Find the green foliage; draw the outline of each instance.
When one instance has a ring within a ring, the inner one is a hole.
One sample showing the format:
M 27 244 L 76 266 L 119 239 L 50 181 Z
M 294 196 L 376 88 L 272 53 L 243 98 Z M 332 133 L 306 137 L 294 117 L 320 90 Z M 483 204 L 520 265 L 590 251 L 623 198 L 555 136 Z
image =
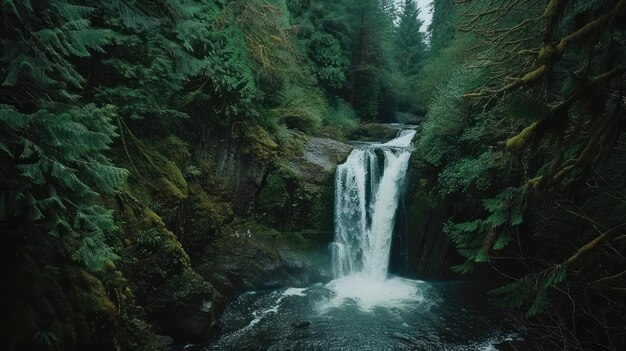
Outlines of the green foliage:
M 469 62 L 475 56 L 475 52 L 469 50 L 473 41 L 468 37 L 462 37 L 451 42 L 449 46 L 440 49 L 436 56 L 432 46 L 428 56 L 422 64 L 422 67 L 417 75 L 417 82 L 415 88 L 414 98 L 425 107 L 429 107 L 437 97 L 438 93 L 446 87 L 455 75 L 469 73 L 466 67 L 459 67 L 465 62 Z
M 278 95 L 278 100 L 279 106 L 273 110 L 277 115 L 279 119 L 285 123 L 288 127 L 298 129 L 306 133 L 311 133 L 319 130 L 322 123 L 323 117 L 327 110 L 326 101 L 321 93 L 313 88 L 305 89 L 298 86 L 293 86 L 287 85 Z
M 453 267 L 456 272 L 465 273 L 472 269 L 475 263 L 489 262 L 491 252 L 504 249 L 511 241 L 516 227 L 522 223 L 526 203 L 524 190 L 517 188 L 507 188 L 496 196 L 482 201 L 483 207 L 489 215 L 483 219 L 479 219 L 468 222 L 450 223 L 446 226 L 445 231 L 449 235 L 456 245 L 459 253 L 466 258 L 466 263 L 462 265 Z
M 235 25 L 217 29 L 218 7 L 210 2 L 188 0 L 183 2 L 167 1 L 157 4 L 141 1 L 131 3 L 116 1 L 93 4 L 100 7 L 106 24 L 115 32 L 113 42 L 102 61 L 104 71 L 108 71 L 116 78 L 112 83 L 107 76 L 97 76 L 95 97 L 100 101 L 113 102 L 121 107 L 120 112 L 123 116 L 135 119 L 156 118 L 161 122 L 176 123 L 176 119 L 183 118 L 207 105 L 212 109 L 202 108 L 202 117 L 214 119 L 226 124 L 238 115 L 245 115 L 253 112 L 252 105 L 257 96 L 255 83 L 242 34 Z
M 343 101 L 339 99 L 334 99 L 330 101 L 324 96 L 322 91 L 312 86 L 307 87 L 303 87 L 291 85 L 286 85 L 283 90 L 279 92 L 277 101 L 278 106 L 271 111 L 277 116 L 280 121 L 290 128 L 294 128 L 309 134 L 321 133 L 341 139 L 357 128 L 357 119 L 353 110 Z
M 28 84 L 31 89 L 41 90 L 49 90 L 53 98 L 58 97 L 68 98 L 67 88 L 79 88 L 87 80 L 77 72 L 68 59 L 72 57 L 88 57 L 91 51 L 102 52 L 102 46 L 110 40 L 109 31 L 90 28 L 89 15 L 93 12 L 92 8 L 72 5 L 64 1 L 52 1 L 20 2 L 6 1 L 1 4 L 2 13 L 6 14 L 2 39 L 3 53 L 1 58 L 2 66 L 2 87 L 12 87 Z M 23 36 L 16 35 L 23 26 L 27 31 L 27 35 Z M 43 13 L 49 14 L 42 19 L 31 15 Z
M 566 278 L 567 270 L 567 265 L 558 265 L 538 273 L 527 275 L 511 283 L 492 290 L 490 294 L 496 298 L 496 303 L 499 307 L 510 310 L 517 310 L 525 308 L 527 317 L 532 317 L 544 312 L 549 302 L 548 291 L 563 282 Z
M 309 39 L 308 50 L 308 54 L 312 62 L 312 71 L 315 76 L 322 85 L 330 90 L 339 90 L 345 87 L 347 83 L 346 78 L 346 72 L 349 66 L 349 60 L 345 55 L 340 42 L 333 35 L 326 33 L 314 32 Z
M 463 10 L 458 7 L 453 1 L 445 0 L 434 0 L 432 4 L 433 6 L 433 14 L 432 21 L 429 27 L 430 36 L 431 53 L 433 56 L 439 58 L 446 55 L 441 55 L 440 51 L 449 47 L 451 42 L 457 37 L 457 27 L 459 20 L 459 16 Z
M 419 141 L 419 153 L 426 161 L 436 166 L 442 166 L 457 158 L 461 153 L 462 145 L 457 144 L 459 137 L 463 134 L 467 121 L 463 118 L 463 114 L 460 96 L 463 92 L 475 85 L 478 74 L 474 71 L 469 73 L 463 72 L 459 69 L 451 70 L 452 74 L 446 84 L 438 89 L 429 109 L 426 122 L 423 123 Z
M 290 19 L 285 0 L 242 0 L 230 2 L 226 8 L 225 13 L 226 19 L 232 21 L 241 31 L 245 40 L 248 56 L 254 63 L 253 67 L 258 79 L 267 84 L 279 83 L 301 74 L 299 53 L 294 49 L 290 32 Z
M 342 0 L 329 3 L 307 2 L 290 2 L 290 8 L 294 15 L 293 22 L 297 29 L 298 45 L 304 48 L 308 61 L 308 71 L 326 92 L 346 101 L 356 110 L 359 117 L 368 120 L 393 121 L 395 112 L 400 108 L 407 110 L 414 110 L 412 89 L 417 78 L 416 73 L 425 52 L 424 35 L 419 31 L 420 23 L 417 17 L 418 11 L 414 4 L 407 2 L 403 12 L 398 12 L 393 1 L 367 0 Z M 393 22 L 400 13 L 398 27 Z
M 206 80 L 198 80 L 195 86 L 185 97 L 187 105 L 192 109 L 193 113 L 210 124 L 215 123 L 226 126 L 243 117 L 258 117 L 257 107 L 260 92 L 257 87 L 242 32 L 237 27 L 231 26 L 210 35 L 211 43 L 213 50 L 209 52 L 205 59 L 206 65 L 202 72 Z
M 396 54 L 400 72 L 404 75 L 413 75 L 418 72 L 421 63 L 426 53 L 426 47 L 424 39 L 424 34 L 419 30 L 423 23 L 419 18 L 420 10 L 417 6 L 416 2 L 412 0 L 404 0 L 399 16 L 397 26 L 395 30 L 396 50 Z
M 293 16 L 292 21 L 295 29 L 296 44 L 306 56 L 307 62 L 305 68 L 327 92 L 341 96 L 345 94 L 348 87 L 348 71 L 351 60 L 351 51 L 352 39 L 351 25 L 348 20 L 351 16 L 345 11 L 348 1 L 339 1 L 330 3 L 308 2 L 300 2 L 288 1 Z
M 439 186 L 442 197 L 462 191 L 468 191 L 472 187 L 477 190 L 482 191 L 486 190 L 491 184 L 489 171 L 493 166 L 493 156 L 490 152 L 486 152 L 475 158 L 462 158 L 449 162 L 439 175 Z
M 60 346 L 60 340 L 56 333 L 52 331 L 41 330 L 36 333 L 35 338 L 36 342 L 50 349 L 55 350 Z
M 546 105 L 544 101 L 525 92 L 519 92 L 521 93 L 514 94 L 505 100 L 505 110 L 512 117 L 518 119 L 530 121 L 536 121 L 542 119 L 548 115 L 550 111 L 549 106 Z
M 77 108 L 59 104 L 42 104 L 43 108 L 32 114 L 22 114 L 9 105 L 0 105 L 3 126 L 2 139 L 6 147 L 3 152 L 9 165 L 7 171 L 14 173 L 14 179 L 2 179 L 11 189 L 2 192 L 0 220 L 7 221 L 19 218 L 34 223 L 43 230 L 57 236 L 83 238 L 75 257 L 85 262 L 90 269 L 96 270 L 116 257 L 104 243 L 106 235 L 116 229 L 109 212 L 97 204 L 99 193 L 112 194 L 124 182 L 127 172 L 111 165 L 109 160 L 101 153 L 107 149 L 116 132 L 110 121 L 116 112 L 109 106 L 101 109 L 91 105 Z
M 4 49 L 0 62 L 1 67 L 0 108 L 0 150 L 2 162 L 2 191 L 0 198 L 0 222 L 7 226 L 14 223 L 33 224 L 19 229 L 26 231 L 38 230 L 79 242 L 73 257 L 84 262 L 89 269 L 98 270 L 117 257 L 106 244 L 107 236 L 116 229 L 110 213 L 98 204 L 99 194 L 113 194 L 125 180 L 126 171 L 112 165 L 109 159 L 104 155 L 116 134 L 113 119 L 118 118 L 115 107 L 108 105 L 101 107 L 81 101 L 79 91 L 87 81 L 74 62 L 102 52 L 111 39 L 111 31 L 91 27 L 90 17 L 94 12 L 93 8 L 75 5 L 64 1 L 44 1 L 22 2 L 5 1 L 1 8 L 3 19 L 1 41 Z
M 344 138 L 358 128 L 358 119 L 355 112 L 348 104 L 348 103 L 340 99 L 334 99 L 329 102 L 327 110 L 323 117 L 323 130 L 326 135 L 340 140 Z

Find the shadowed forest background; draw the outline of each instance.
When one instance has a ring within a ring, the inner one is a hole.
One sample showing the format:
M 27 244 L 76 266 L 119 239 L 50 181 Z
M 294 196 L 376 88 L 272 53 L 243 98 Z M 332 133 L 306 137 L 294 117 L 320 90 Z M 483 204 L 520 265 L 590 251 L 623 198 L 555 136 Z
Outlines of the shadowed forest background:
M 161 350 L 214 335 L 225 304 L 244 290 L 317 279 L 305 269 L 286 258 L 284 253 L 326 246 L 332 239 L 333 173 L 305 162 L 308 144 L 330 152 L 335 165 L 347 157 L 337 142 L 390 139 L 396 132 L 384 123 L 419 124 L 406 192 L 408 241 L 403 246 L 405 257 L 391 262 L 397 271 L 422 279 L 472 279 L 491 289 L 488 297 L 526 327 L 528 348 L 543 350 L 622 350 L 626 343 L 626 121 L 624 96 L 626 0 L 434 0 L 430 8 L 420 10 L 413 1 L 371 0 L 4 0 L 0 5 L 0 279 L 1 286 L 0 350 Z M 249 230 L 264 234 L 251 239 L 244 253 L 231 235 Z M 424 33 L 418 11 L 432 11 L 432 22 Z

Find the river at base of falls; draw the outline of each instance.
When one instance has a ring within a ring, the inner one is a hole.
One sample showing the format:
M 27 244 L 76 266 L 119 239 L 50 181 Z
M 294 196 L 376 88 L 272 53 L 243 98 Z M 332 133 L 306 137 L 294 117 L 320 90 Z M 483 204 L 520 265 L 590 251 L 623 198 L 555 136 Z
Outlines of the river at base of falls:
M 247 292 L 241 295 L 227 307 L 221 320 L 222 328 L 220 334 L 198 350 L 245 351 L 267 350 L 332 351 L 433 350 L 467 351 L 484 350 L 496 350 L 495 345 L 504 341 L 519 340 L 518 327 L 501 312 L 487 302 L 475 284 L 466 282 L 427 282 L 394 277 L 378 281 L 357 274 L 306 288 L 284 288 L 273 290 Z M 308 328 L 298 329 L 290 324 L 298 321 L 307 321 L 311 323 Z

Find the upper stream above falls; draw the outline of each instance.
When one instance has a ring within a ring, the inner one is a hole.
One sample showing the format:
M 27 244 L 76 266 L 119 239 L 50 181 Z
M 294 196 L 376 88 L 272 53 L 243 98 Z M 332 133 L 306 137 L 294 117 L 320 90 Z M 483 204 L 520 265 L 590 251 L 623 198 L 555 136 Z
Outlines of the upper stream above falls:
M 401 130 L 395 139 L 385 143 L 370 143 L 357 145 L 345 162 L 337 167 L 335 186 L 335 238 L 330 247 L 334 279 L 329 282 L 322 282 L 306 287 L 290 287 L 271 290 L 245 292 L 234 300 L 227 308 L 221 320 L 222 332 L 205 346 L 204 350 L 317 350 L 321 351 L 414 350 L 496 350 L 495 345 L 507 339 L 517 338 L 516 327 L 487 302 L 474 284 L 465 282 L 426 282 L 394 276 L 388 272 L 390 251 L 395 218 L 413 146 L 414 130 Z M 309 321 L 309 328 L 295 329 L 291 324 L 297 321 Z

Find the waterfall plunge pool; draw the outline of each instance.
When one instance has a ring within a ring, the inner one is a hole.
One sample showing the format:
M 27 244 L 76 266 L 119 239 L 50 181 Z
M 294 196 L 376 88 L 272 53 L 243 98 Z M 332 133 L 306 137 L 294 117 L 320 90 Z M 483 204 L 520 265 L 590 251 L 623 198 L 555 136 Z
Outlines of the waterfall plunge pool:
M 426 282 L 395 277 L 384 280 L 371 280 L 370 276 L 355 275 L 334 280 L 326 284 L 318 284 L 305 288 L 285 288 L 273 290 L 248 292 L 241 295 L 227 307 L 222 318 L 222 332 L 200 350 L 236 351 L 240 350 L 253 351 L 359 351 L 408 350 L 492 351 L 501 342 L 519 339 L 519 328 L 485 300 L 478 287 L 469 282 Z M 303 320 L 309 321 L 311 325 L 305 329 L 294 328 L 291 323 Z

